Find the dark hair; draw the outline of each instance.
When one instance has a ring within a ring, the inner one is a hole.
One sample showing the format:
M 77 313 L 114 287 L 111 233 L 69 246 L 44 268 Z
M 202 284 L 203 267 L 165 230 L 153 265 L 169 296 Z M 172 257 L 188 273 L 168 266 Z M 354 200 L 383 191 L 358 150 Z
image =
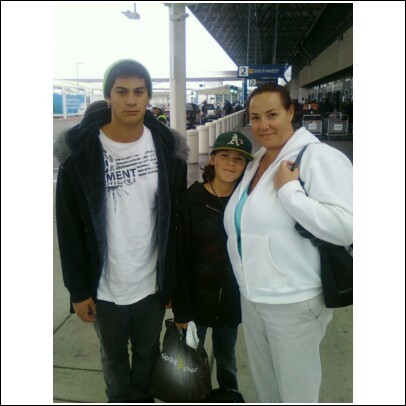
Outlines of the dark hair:
M 285 87 L 272 82 L 268 82 L 258 87 L 251 92 L 248 98 L 246 105 L 246 113 L 248 120 L 250 113 L 249 108 L 252 98 L 259 94 L 267 92 L 275 93 L 273 92 L 279 93 L 281 100 L 283 106 L 286 111 L 288 111 L 292 104 L 289 92 Z
M 209 164 L 204 167 L 205 168 L 199 168 L 203 170 L 202 177 L 205 183 L 209 182 L 214 180 L 215 176 L 216 176 L 214 166 L 210 164 Z
M 152 110 L 153 110 L 157 109 L 158 111 L 157 115 L 158 114 L 159 115 L 163 115 L 164 113 L 163 109 L 159 107 L 153 107 Z
M 144 79 L 149 97 L 152 97 L 152 81 L 150 75 L 148 71 L 143 65 L 138 62 L 134 60 L 123 60 L 115 63 L 108 68 L 105 75 L 103 86 L 103 92 L 105 98 L 110 97 L 111 90 L 117 77 L 123 77 L 134 77 L 132 76 L 140 77 Z

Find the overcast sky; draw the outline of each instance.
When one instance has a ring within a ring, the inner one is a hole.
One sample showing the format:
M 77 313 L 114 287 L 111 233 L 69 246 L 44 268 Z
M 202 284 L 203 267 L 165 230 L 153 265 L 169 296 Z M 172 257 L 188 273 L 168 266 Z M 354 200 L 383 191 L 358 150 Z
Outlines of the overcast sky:
M 138 20 L 131 20 L 121 12 L 128 10 L 133 11 L 134 3 L 129 1 L 105 2 L 96 2 L 54 2 L 53 17 L 53 75 L 54 79 L 67 78 L 76 78 L 76 63 L 83 63 L 78 66 L 78 73 L 80 78 L 101 78 L 109 65 L 116 60 L 123 58 L 130 58 L 138 60 L 145 65 L 153 77 L 169 77 L 169 8 L 160 2 L 136 2 L 136 11 L 142 17 Z M 189 15 L 186 19 L 186 62 L 187 76 L 195 72 L 225 70 L 236 70 L 237 67 L 190 11 L 186 10 Z

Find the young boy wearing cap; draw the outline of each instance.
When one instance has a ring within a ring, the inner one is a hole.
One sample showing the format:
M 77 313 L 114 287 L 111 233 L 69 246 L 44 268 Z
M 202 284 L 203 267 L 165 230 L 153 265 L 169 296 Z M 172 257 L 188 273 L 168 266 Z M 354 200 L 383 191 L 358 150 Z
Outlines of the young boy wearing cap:
M 239 290 L 228 257 L 226 245 L 227 238 L 223 224 L 223 216 L 226 205 L 236 185 L 241 178 L 248 162 L 252 160 L 252 144 L 242 133 L 234 131 L 221 134 L 214 143 L 209 163 L 203 170 L 203 183 L 195 182 L 181 197 L 178 210 L 177 245 L 177 288 L 172 300 L 173 311 L 177 328 L 186 328 L 189 320 L 196 323 L 199 340 L 204 344 L 207 328 L 212 326 L 212 339 L 217 368 L 217 378 L 220 389 L 238 389 L 235 347 L 238 326 L 241 321 Z
M 176 204 L 180 193 L 186 189 L 187 147 L 183 138 L 145 113 L 152 94 L 152 83 L 149 73 L 143 65 L 133 60 L 120 60 L 110 66 L 104 75 L 103 90 L 107 106 L 88 115 L 61 140 L 58 150 L 61 163 L 58 175 L 56 201 L 57 230 L 64 283 L 70 293 L 72 310 L 85 322 L 93 322 L 101 345 L 101 358 L 108 402 L 154 402 L 149 390 L 150 379 L 160 351 L 159 340 L 165 308 L 174 288 L 175 278 L 172 274 L 175 268 L 174 225 Z M 132 361 L 130 366 L 128 347 L 129 339 L 131 343 Z

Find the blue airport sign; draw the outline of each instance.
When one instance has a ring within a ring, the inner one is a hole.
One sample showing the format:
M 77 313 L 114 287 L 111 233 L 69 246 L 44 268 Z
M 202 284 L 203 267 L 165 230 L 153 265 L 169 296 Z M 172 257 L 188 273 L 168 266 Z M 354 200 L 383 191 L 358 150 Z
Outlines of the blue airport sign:
M 64 112 L 63 101 L 63 95 L 59 94 L 53 93 L 53 115 L 70 114 L 79 114 L 79 110 L 81 106 L 85 103 L 85 96 L 77 94 L 65 94 L 66 113 Z
M 66 94 L 66 103 L 67 113 L 70 114 L 78 114 L 80 106 L 85 103 L 85 99 L 84 95 L 76 94 Z
M 237 77 L 241 78 L 252 79 L 256 79 L 265 80 L 273 78 L 283 78 L 287 83 L 287 81 L 284 75 L 289 66 L 287 65 L 238 65 L 238 72 Z

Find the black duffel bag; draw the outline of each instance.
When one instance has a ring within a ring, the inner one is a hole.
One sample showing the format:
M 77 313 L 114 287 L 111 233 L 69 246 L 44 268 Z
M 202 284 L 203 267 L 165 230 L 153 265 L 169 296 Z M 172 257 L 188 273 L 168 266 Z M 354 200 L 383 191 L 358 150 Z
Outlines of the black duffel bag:
M 296 223 L 295 227 L 302 237 L 310 239 L 313 245 L 317 247 L 320 255 L 321 277 L 324 300 L 327 308 L 336 308 L 348 306 L 353 304 L 353 268 L 352 245 L 347 247 L 343 246 L 338 246 L 328 242 L 319 239 L 315 237 L 298 223 Z
M 338 246 L 317 238 L 297 222 L 295 228 L 303 238 L 309 239 L 314 246 L 318 247 L 320 258 L 321 277 L 324 301 L 327 308 L 335 308 L 348 306 L 353 304 L 353 245 L 347 246 Z M 302 156 L 309 144 L 302 148 L 292 166 L 292 171 L 300 164 Z M 299 180 L 307 196 L 303 182 Z

